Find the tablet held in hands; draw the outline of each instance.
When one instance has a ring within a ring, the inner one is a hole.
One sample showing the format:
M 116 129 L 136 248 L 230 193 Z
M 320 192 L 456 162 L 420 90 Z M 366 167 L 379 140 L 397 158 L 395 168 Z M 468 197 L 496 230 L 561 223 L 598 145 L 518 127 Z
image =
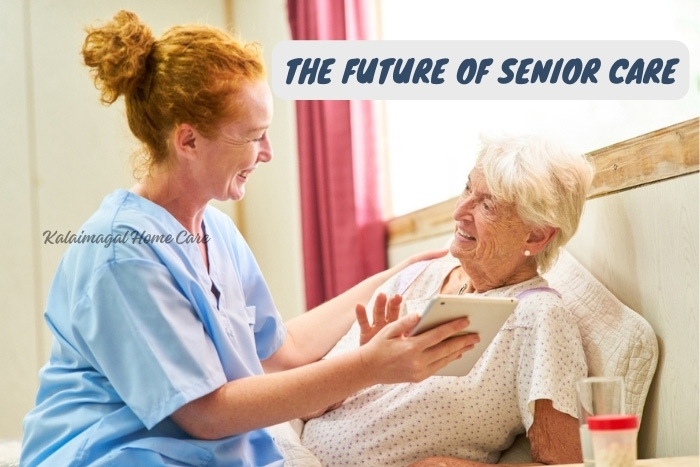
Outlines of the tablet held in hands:
M 473 349 L 466 352 L 458 359 L 452 362 L 440 370 L 435 374 L 441 376 L 464 376 L 468 374 L 516 307 L 518 302 L 517 298 L 497 297 L 489 297 L 470 295 L 439 295 L 430 301 L 411 335 L 417 335 L 440 325 L 459 318 L 468 317 L 470 324 L 459 334 L 478 333 L 481 341 L 475 345 Z

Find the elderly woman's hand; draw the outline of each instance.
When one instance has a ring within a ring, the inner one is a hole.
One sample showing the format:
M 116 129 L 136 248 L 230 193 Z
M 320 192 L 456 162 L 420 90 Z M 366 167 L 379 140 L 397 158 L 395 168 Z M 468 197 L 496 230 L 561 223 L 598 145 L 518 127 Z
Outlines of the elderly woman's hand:
M 366 308 L 361 304 L 357 304 L 355 309 L 356 317 L 361 329 L 360 345 L 363 345 L 370 341 L 385 325 L 399 319 L 401 298 L 399 295 L 392 296 L 388 303 L 385 294 L 379 294 L 375 302 L 373 312 L 373 322 L 370 326 L 367 316 Z M 376 277 L 383 276 L 380 282 L 383 282 L 395 274 L 414 263 L 436 259 L 444 256 L 448 253 L 449 249 L 440 249 L 438 250 L 431 250 L 412 255 L 391 268 L 375 276 Z
M 387 324 L 397 320 L 399 316 L 402 297 L 398 294 L 393 296 L 388 301 L 385 293 L 379 293 L 375 301 L 373 312 L 373 320 L 372 324 L 369 323 L 365 307 L 361 304 L 356 305 L 356 313 L 357 321 L 360 327 L 360 346 L 368 342 Z

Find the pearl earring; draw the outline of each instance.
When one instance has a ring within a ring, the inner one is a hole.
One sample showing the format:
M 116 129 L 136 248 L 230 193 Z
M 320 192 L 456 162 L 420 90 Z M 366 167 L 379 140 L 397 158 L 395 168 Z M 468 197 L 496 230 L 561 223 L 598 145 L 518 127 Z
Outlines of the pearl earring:
M 525 250 L 524 252 L 524 256 L 526 256 L 526 257 L 531 255 L 531 252 L 529 250 Z

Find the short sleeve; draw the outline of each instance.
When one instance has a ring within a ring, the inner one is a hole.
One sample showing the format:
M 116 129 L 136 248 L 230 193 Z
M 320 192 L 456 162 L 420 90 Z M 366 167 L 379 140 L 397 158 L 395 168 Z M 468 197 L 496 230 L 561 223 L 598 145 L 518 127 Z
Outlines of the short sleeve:
M 164 265 L 138 259 L 111 262 L 99 269 L 90 283 L 86 296 L 78 302 L 75 312 L 74 326 L 75 340 L 79 350 L 107 380 L 104 384 L 111 384 L 119 396 L 149 429 L 183 405 L 210 392 L 224 384 L 226 380 L 215 348 L 194 311 L 192 305 L 179 290 Z
M 543 293 L 533 295 L 521 301 L 520 306 L 526 307 L 526 313 L 534 314 L 533 320 L 534 324 L 523 347 L 519 369 L 517 386 L 520 412 L 523 424 L 528 431 L 534 419 L 535 401 L 539 399 L 551 399 L 554 409 L 577 418 L 575 382 L 586 375 L 586 364 L 578 328 L 572 316 L 563 306 L 560 299 L 552 294 Z

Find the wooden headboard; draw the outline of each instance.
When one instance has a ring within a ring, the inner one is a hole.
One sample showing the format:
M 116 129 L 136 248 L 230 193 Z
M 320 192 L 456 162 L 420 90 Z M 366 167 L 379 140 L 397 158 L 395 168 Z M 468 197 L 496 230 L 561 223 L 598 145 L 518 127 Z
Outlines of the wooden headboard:
M 695 118 L 588 153 L 596 168 L 596 174 L 589 199 L 598 197 L 699 171 L 699 145 L 698 132 L 700 119 Z M 388 244 L 393 245 L 408 242 L 449 232 L 453 230 L 452 212 L 457 201 L 456 197 L 432 206 L 389 220 L 388 225 Z
M 659 345 L 659 363 L 647 397 L 638 440 L 639 458 L 697 455 L 699 450 L 699 381 L 700 351 L 698 344 L 700 285 L 699 273 L 700 201 L 699 151 L 698 132 L 700 120 L 696 118 L 593 151 L 590 155 L 597 169 L 592 192 L 586 204 L 578 231 L 565 248 L 619 299 L 646 319 L 655 331 Z M 445 246 L 453 235 L 454 225 L 451 214 L 456 202 L 455 198 L 389 221 L 388 264 L 394 264 L 412 253 Z

